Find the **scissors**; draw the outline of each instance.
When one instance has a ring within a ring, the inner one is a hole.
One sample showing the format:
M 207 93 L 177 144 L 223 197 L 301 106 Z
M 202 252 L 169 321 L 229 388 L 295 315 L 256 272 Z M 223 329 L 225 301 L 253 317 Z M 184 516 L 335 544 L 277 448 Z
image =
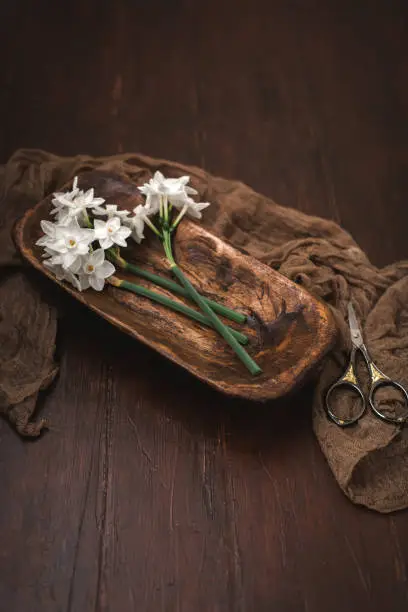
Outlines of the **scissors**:
M 379 369 L 373 362 L 364 343 L 362 333 L 352 303 L 348 303 L 348 315 L 350 331 L 352 343 L 352 347 L 349 365 L 344 373 L 327 391 L 325 400 L 328 416 L 339 426 L 344 427 L 355 423 L 362 417 L 366 410 L 366 400 L 363 392 L 359 384 L 356 374 L 356 360 L 357 352 L 361 353 L 364 359 L 368 369 L 370 380 L 370 386 L 368 394 L 368 402 L 374 414 L 380 419 L 387 422 L 401 425 L 405 423 L 408 418 L 408 394 L 406 389 L 399 383 L 393 380 L 383 373 Z M 361 400 L 359 409 L 357 414 L 349 418 L 340 418 L 332 409 L 332 392 L 340 387 L 345 388 L 350 388 L 357 393 Z M 402 394 L 404 401 L 404 415 L 399 416 L 387 414 L 381 410 L 381 404 L 375 402 L 375 397 L 376 391 L 381 387 L 391 387 L 397 390 Z

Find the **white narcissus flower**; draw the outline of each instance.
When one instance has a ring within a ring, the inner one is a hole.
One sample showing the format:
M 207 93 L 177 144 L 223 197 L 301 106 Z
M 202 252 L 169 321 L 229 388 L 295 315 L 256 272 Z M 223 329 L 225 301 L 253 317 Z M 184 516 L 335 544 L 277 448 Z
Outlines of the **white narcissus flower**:
M 73 285 L 78 291 L 82 291 L 91 287 L 97 291 L 101 291 L 105 283 L 105 279 L 111 276 L 115 271 L 115 267 L 110 262 L 105 260 L 104 249 L 99 249 L 95 251 L 79 258 L 79 265 L 76 263 L 68 269 L 64 269 L 62 265 L 53 263 L 47 258 L 42 264 L 52 272 L 59 281 L 64 280 Z
M 70 270 L 66 270 L 59 264 L 52 264 L 47 258 L 42 264 L 53 273 L 59 281 L 64 280 L 68 282 L 74 286 L 78 291 L 82 291 L 81 284 L 78 277 Z
M 135 240 L 139 245 L 144 238 L 144 228 L 146 220 L 147 214 L 146 209 L 143 205 L 139 205 L 133 210 L 134 216 L 127 218 L 125 221 L 131 229 L 131 237 Z
M 94 189 L 91 188 L 85 192 L 77 190 L 76 192 L 60 193 L 54 194 L 54 198 L 52 201 L 55 207 L 50 214 L 55 215 L 59 225 L 67 225 L 74 218 L 80 219 L 82 222 L 86 217 L 86 210 L 101 206 L 106 201 L 102 198 L 94 198 Z
M 48 247 L 49 245 L 57 240 L 57 232 L 58 224 L 45 220 L 41 220 L 40 224 L 43 231 L 45 234 L 36 241 L 36 245 Z
M 111 247 L 115 244 L 119 246 L 126 247 L 126 238 L 128 238 L 131 233 L 131 229 L 121 225 L 121 220 L 117 217 L 113 217 L 105 222 L 101 220 L 97 219 L 94 220 L 95 238 L 99 240 L 100 245 L 103 249 L 107 249 Z
M 177 221 L 179 222 L 185 213 L 194 218 L 199 219 L 202 217 L 201 211 L 208 207 L 211 204 L 207 202 L 195 202 L 190 196 L 198 193 L 195 189 L 187 185 L 190 179 L 189 175 L 176 178 L 165 178 L 161 172 L 157 171 L 149 182 L 138 188 L 146 197 L 146 208 L 150 215 L 158 212 L 160 207 L 160 201 L 170 203 L 175 208 L 181 211 Z
M 95 239 L 95 235 L 94 230 L 80 227 L 76 218 L 73 218 L 67 226 L 62 226 L 46 221 L 41 221 L 41 227 L 46 235 L 38 240 L 36 244 L 40 246 L 44 246 L 48 249 L 47 254 L 51 255 L 50 260 L 51 264 L 60 264 L 66 270 L 78 264 L 78 258 L 82 255 L 88 253 L 90 243 Z
M 63 192 L 56 192 L 52 195 L 54 195 L 54 199 L 57 200 L 61 196 L 63 196 L 68 199 L 71 200 L 75 197 L 80 193 L 84 193 L 79 190 L 78 185 L 78 178 L 76 175 L 73 181 L 73 186 L 71 191 Z
M 195 202 L 191 197 L 186 197 L 184 201 L 180 201 L 173 204 L 175 208 L 181 210 L 179 217 L 183 217 L 185 213 L 192 218 L 201 219 L 202 215 L 201 211 L 208 207 L 211 204 L 208 202 Z
M 44 247 L 44 251 L 42 254 L 42 258 L 47 261 L 48 267 L 52 267 L 64 269 L 61 263 L 53 263 L 56 261 L 60 261 L 60 253 L 48 247 Z M 81 256 L 77 256 L 76 260 L 65 270 L 75 273 L 78 271 L 81 265 Z
M 94 215 L 102 216 L 106 216 L 109 218 L 118 217 L 124 220 L 130 214 L 128 210 L 118 208 L 118 206 L 113 204 L 108 204 L 104 207 L 96 206 L 92 211 Z
M 86 257 L 83 260 L 79 276 L 80 285 L 82 290 L 84 290 L 90 287 L 97 291 L 101 291 L 105 284 L 105 280 L 115 272 L 115 266 L 110 262 L 105 260 L 105 253 L 103 248 L 100 248 L 91 253 Z
M 177 178 L 165 178 L 161 171 L 156 171 L 152 179 L 149 182 L 137 188 L 146 196 L 146 207 L 150 214 L 155 214 L 159 211 L 160 205 L 160 201 L 164 199 L 175 206 L 177 202 L 181 203 L 190 195 L 197 193 L 196 190 L 186 185 L 190 181 L 190 176 L 184 176 Z

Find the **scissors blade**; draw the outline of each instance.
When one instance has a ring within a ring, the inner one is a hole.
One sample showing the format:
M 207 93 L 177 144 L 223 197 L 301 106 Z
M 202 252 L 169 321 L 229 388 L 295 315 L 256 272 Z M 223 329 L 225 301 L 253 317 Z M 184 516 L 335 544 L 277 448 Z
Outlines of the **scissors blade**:
M 359 324 L 357 318 L 354 308 L 351 302 L 348 302 L 348 312 L 349 324 L 351 335 L 352 341 L 355 346 L 359 347 L 363 345 L 363 339 L 361 329 Z

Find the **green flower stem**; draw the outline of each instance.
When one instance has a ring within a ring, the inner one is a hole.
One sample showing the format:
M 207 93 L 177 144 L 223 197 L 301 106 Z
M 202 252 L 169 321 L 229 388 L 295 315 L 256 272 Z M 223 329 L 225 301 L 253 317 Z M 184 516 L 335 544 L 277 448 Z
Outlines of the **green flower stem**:
M 172 251 L 171 236 L 170 231 L 163 231 L 163 235 L 162 239 L 165 252 L 167 258 L 171 266 L 176 265 L 177 265 L 174 259 Z
M 187 207 L 185 206 L 180 212 L 179 214 L 171 226 L 171 231 L 173 232 L 177 227 L 184 216 L 185 212 L 186 214 Z
M 161 239 L 162 239 L 162 236 L 160 232 L 156 227 L 150 220 L 147 216 L 144 219 L 144 221 L 149 228 Z
M 121 268 L 138 276 L 154 283 L 158 286 L 162 287 L 178 295 L 191 299 L 191 298 L 186 289 L 174 281 L 150 272 L 128 262 L 114 253 L 108 251 L 109 259 L 121 266 Z M 246 315 L 233 310 L 208 298 L 202 298 L 209 304 L 213 311 L 239 324 L 244 324 L 246 321 Z
M 209 327 L 213 327 L 212 321 L 207 317 L 201 313 L 181 303 L 179 303 L 163 295 L 141 286 L 115 277 L 109 277 L 109 283 L 116 287 L 125 289 L 134 293 L 137 295 L 148 298 L 153 301 L 161 304 L 175 311 L 185 315 Z M 244 345 L 248 343 L 248 338 L 243 334 L 231 328 L 227 328 L 229 332 L 236 342 Z
M 84 219 L 87 226 L 89 228 L 93 229 L 93 226 L 91 222 L 88 214 L 86 208 L 83 212 Z
M 239 344 L 229 328 L 221 321 L 208 304 L 185 276 L 174 260 L 172 249 L 171 234 L 170 229 L 163 228 L 162 233 L 162 239 L 164 250 L 172 272 L 177 278 L 187 291 L 192 299 L 211 322 L 213 326 L 227 342 L 234 351 L 237 356 L 247 368 L 252 375 L 260 374 L 262 370 L 255 362 L 240 344 Z
M 169 218 L 168 203 L 167 196 L 163 196 L 165 197 L 162 197 L 163 201 L 163 212 L 164 220 L 167 224 Z
M 236 337 L 231 333 L 231 329 L 224 325 L 208 304 L 196 290 L 177 265 L 172 257 L 170 264 L 172 272 L 183 285 L 191 297 L 196 303 L 211 322 L 213 326 L 228 343 L 253 376 L 262 372 L 260 368 L 245 350 L 237 341 Z M 168 241 L 165 244 L 166 256 L 169 246 Z

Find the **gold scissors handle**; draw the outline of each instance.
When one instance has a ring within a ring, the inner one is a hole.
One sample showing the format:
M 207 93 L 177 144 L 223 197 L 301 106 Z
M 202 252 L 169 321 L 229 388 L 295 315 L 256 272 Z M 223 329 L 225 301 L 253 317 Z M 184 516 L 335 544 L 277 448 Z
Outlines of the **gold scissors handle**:
M 360 387 L 355 372 L 355 366 L 356 348 L 353 346 L 348 366 L 344 373 L 327 391 L 325 399 L 326 410 L 329 417 L 339 426 L 344 427 L 354 424 L 362 417 L 366 410 L 366 401 L 363 392 Z M 347 389 L 348 388 L 355 392 L 359 396 L 361 407 L 354 416 L 347 418 L 340 418 L 334 411 L 332 407 L 332 393 L 339 388 Z
M 364 344 L 360 348 L 363 354 L 369 370 L 370 378 L 370 387 L 368 399 L 372 410 L 383 421 L 400 425 L 405 423 L 408 418 L 408 394 L 406 389 L 399 383 L 393 380 L 382 372 L 372 361 Z M 404 414 L 397 416 L 393 416 L 385 413 L 380 409 L 381 404 L 376 404 L 375 399 L 376 391 L 381 387 L 387 387 L 396 389 L 402 396 L 405 402 L 405 410 Z

